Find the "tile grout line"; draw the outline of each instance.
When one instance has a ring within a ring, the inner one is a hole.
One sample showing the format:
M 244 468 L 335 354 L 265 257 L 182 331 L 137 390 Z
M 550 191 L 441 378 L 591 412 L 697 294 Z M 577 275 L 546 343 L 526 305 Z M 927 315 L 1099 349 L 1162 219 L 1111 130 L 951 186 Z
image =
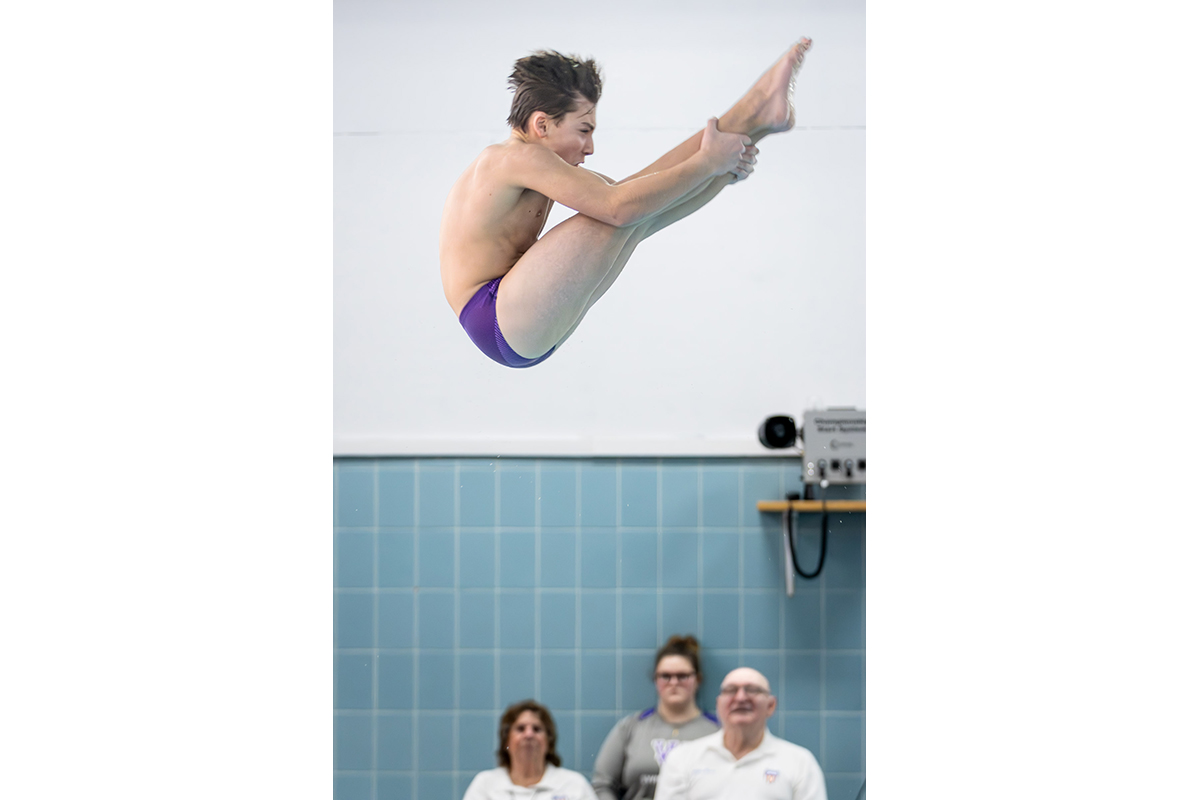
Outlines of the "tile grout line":
M 575 489 L 575 603 L 576 621 L 575 676 L 575 713 L 574 717 L 575 739 L 575 764 L 580 767 L 582 760 L 582 657 L 583 653 L 582 586 L 582 462 L 577 460 L 574 465 Z
M 624 596 L 622 574 L 622 538 L 621 531 L 623 518 L 622 511 L 623 470 L 624 459 L 617 459 L 615 470 L 614 487 L 614 501 L 615 505 L 614 520 L 615 554 L 616 552 L 614 582 L 616 598 L 616 635 L 614 694 L 612 698 L 614 710 L 620 706 L 620 698 L 622 693 L 621 680 L 621 666 L 624 660 L 623 600 Z
M 827 613 L 825 572 L 823 568 L 818 580 L 819 618 L 819 642 L 821 650 L 820 669 L 821 703 L 821 714 L 819 732 L 820 762 L 825 764 L 827 745 L 828 695 L 827 678 L 828 671 L 827 666 L 829 649 L 828 644 L 826 619 Z
M 656 628 L 656 640 L 661 647 L 665 634 L 663 600 L 663 529 L 662 521 L 663 515 L 663 487 L 662 458 L 656 460 L 655 468 L 656 486 L 656 585 L 657 589 Z
M 339 521 L 340 505 L 340 465 L 335 461 L 333 473 L 334 515 L 334 528 L 332 561 L 333 565 L 333 581 L 335 588 L 333 600 L 333 639 L 334 655 L 332 668 L 335 720 L 335 727 L 340 703 L 338 680 L 339 680 L 339 659 L 337 651 L 339 629 L 338 622 L 338 616 L 340 604 L 338 588 L 340 583 L 339 577 L 338 538 L 337 530 Z M 338 750 L 335 730 L 335 739 L 333 751 L 333 766 L 335 773 L 338 769 Z
M 704 620 L 704 600 L 705 596 L 704 573 L 703 567 L 704 563 L 704 539 L 700 523 L 701 497 L 699 486 L 699 467 L 697 464 L 696 492 L 697 506 L 696 541 L 696 553 L 697 561 L 695 578 L 696 582 L 697 610 L 697 636 L 702 644 L 706 639 Z
M 704 545 L 707 540 L 707 534 L 704 516 L 703 490 L 704 486 L 703 476 L 704 472 L 704 464 L 703 459 L 697 459 L 696 466 L 696 503 L 697 517 L 696 528 L 700 554 L 698 558 L 698 567 L 701 577 L 699 583 L 701 588 L 699 590 L 701 595 L 700 606 L 703 607 L 703 570 L 705 549 Z M 703 616 L 701 615 L 699 621 L 699 627 L 702 635 L 701 642 L 703 647 L 703 642 L 707 640 L 707 634 L 705 630 Z
M 454 711 L 451 722 L 452 751 L 451 762 L 453 773 L 451 783 L 457 797 L 457 774 L 459 767 L 461 696 L 461 657 L 458 645 L 460 638 L 460 624 L 462 587 L 460 582 L 461 562 L 461 503 L 462 469 L 461 460 L 456 459 L 454 463 L 453 510 L 453 569 L 452 582 L 454 587 L 451 640 L 454 644 L 454 656 L 452 662 L 452 690 L 454 701 Z
M 788 708 L 788 683 L 785 678 L 787 666 L 787 661 L 785 653 L 786 623 L 787 617 L 786 589 L 778 594 L 778 618 L 779 622 L 777 632 L 779 652 L 778 663 L 780 691 L 779 703 L 784 709 Z M 778 469 L 776 480 L 776 496 L 783 496 L 784 485 L 782 465 Z M 786 737 L 787 729 L 787 714 L 782 714 L 780 722 L 780 737 Z M 781 555 L 782 566 L 785 571 L 791 571 L 793 566 Z M 786 588 L 786 581 L 786 577 L 783 582 Z
M 501 675 L 500 612 L 500 561 L 501 557 L 500 538 L 500 494 L 501 488 L 500 467 L 497 460 L 493 465 L 493 601 L 492 605 L 493 627 L 493 648 L 496 656 L 493 662 L 493 716 L 498 718 L 501 712 L 500 687 Z
M 373 460 L 372 465 L 373 502 L 372 535 L 373 556 L 372 573 L 372 596 L 373 626 L 371 655 L 372 691 L 371 735 L 372 739 L 370 794 L 371 800 L 376 800 L 378 793 L 377 783 L 379 736 L 378 728 L 379 724 L 378 710 L 379 706 L 379 657 L 378 653 L 379 635 L 378 591 L 379 579 L 378 573 L 379 549 L 379 460 Z
M 745 601 L 746 591 L 744 575 L 745 567 L 745 537 L 741 528 L 735 525 L 731 528 L 727 525 L 713 526 L 732 530 L 736 542 L 737 558 L 736 574 L 738 579 L 732 596 L 736 598 L 736 617 L 737 635 L 732 645 L 726 649 L 735 652 L 733 667 L 741 666 L 744 662 L 746 649 L 744 645 L 745 611 Z M 714 489 L 716 484 L 714 480 Z
M 414 527 L 412 559 L 413 563 L 413 579 L 412 639 L 414 647 L 411 662 L 412 676 L 411 703 L 412 713 L 410 721 L 410 759 L 413 766 L 413 773 L 410 779 L 410 790 L 415 797 L 418 784 L 419 745 L 418 724 L 420 707 L 419 702 L 420 660 L 418 656 L 420 639 L 419 612 L 421 504 L 421 459 L 413 459 L 414 481 L 413 485 Z
M 534 522 L 533 526 L 534 544 L 533 587 L 534 621 L 534 697 L 540 699 L 543 695 L 541 688 L 541 663 L 542 657 L 541 630 L 542 576 L 540 565 L 541 555 L 540 496 L 541 460 L 534 460 Z

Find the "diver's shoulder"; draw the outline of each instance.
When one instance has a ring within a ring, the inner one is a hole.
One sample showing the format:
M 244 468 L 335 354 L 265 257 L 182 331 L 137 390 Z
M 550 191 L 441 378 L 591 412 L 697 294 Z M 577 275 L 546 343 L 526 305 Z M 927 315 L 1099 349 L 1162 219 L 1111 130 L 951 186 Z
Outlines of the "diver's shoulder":
M 475 160 L 474 171 L 477 177 L 481 177 L 520 183 L 520 177 L 531 170 L 538 169 L 540 160 L 544 155 L 545 148 L 515 140 L 510 140 L 487 146 Z

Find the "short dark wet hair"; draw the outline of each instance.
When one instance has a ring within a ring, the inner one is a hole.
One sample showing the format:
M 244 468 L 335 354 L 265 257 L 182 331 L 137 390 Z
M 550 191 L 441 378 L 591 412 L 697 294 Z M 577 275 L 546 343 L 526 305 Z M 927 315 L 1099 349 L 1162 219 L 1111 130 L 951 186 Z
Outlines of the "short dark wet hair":
M 507 83 L 515 91 L 507 124 L 516 129 L 524 129 L 533 113 L 540 110 L 556 121 L 575 109 L 582 98 L 594 104 L 598 102 L 602 89 L 602 78 L 597 64 L 591 59 L 584 60 L 577 56 L 565 55 L 552 50 L 536 52 L 517 61 Z
M 561 759 L 556 750 L 557 736 L 555 723 L 549 709 L 532 699 L 511 704 L 502 715 L 499 728 L 499 748 L 497 752 L 498 765 L 508 770 L 511 766 L 511 760 L 507 747 L 508 738 L 513 726 L 521 714 L 526 711 L 532 711 L 538 716 L 547 734 L 547 745 L 546 762 L 561 767 Z

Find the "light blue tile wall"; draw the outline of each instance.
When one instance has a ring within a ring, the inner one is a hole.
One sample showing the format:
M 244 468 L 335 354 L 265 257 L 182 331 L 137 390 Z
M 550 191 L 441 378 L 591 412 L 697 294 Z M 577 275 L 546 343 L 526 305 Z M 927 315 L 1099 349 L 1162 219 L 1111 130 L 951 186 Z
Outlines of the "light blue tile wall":
M 701 640 L 707 678 L 698 697 L 711 710 L 721 676 L 738 665 L 754 666 L 768 677 L 780 702 L 770 730 L 813 751 L 825 770 L 830 800 L 852 800 L 864 780 L 865 762 L 865 521 L 862 515 L 833 515 L 824 570 L 817 580 L 796 579 L 795 597 L 784 595 L 780 515 L 758 513 L 755 503 L 801 490 L 799 464 L 789 459 L 338 459 L 334 461 L 334 792 L 336 800 L 459 800 L 475 773 L 493 766 L 499 715 L 509 703 L 535 696 L 556 714 L 563 765 L 589 775 L 599 745 L 620 716 L 652 705 L 656 696 L 649 678 L 654 650 L 672 633 L 694 633 Z M 797 516 L 800 565 L 811 572 L 819 561 L 819 518 Z

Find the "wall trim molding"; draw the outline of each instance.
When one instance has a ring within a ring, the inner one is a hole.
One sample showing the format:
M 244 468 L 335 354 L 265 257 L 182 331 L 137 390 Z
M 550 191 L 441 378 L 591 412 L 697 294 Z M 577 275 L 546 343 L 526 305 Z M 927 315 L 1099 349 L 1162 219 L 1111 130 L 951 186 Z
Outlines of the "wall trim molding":
M 541 438 L 489 437 L 457 438 L 433 437 L 335 437 L 333 441 L 333 457 L 376 456 L 572 457 L 706 457 L 754 457 L 777 458 L 797 455 L 793 449 L 771 450 L 766 448 L 753 436 L 733 437 L 698 437 L 685 439 L 660 437 L 547 437 Z

